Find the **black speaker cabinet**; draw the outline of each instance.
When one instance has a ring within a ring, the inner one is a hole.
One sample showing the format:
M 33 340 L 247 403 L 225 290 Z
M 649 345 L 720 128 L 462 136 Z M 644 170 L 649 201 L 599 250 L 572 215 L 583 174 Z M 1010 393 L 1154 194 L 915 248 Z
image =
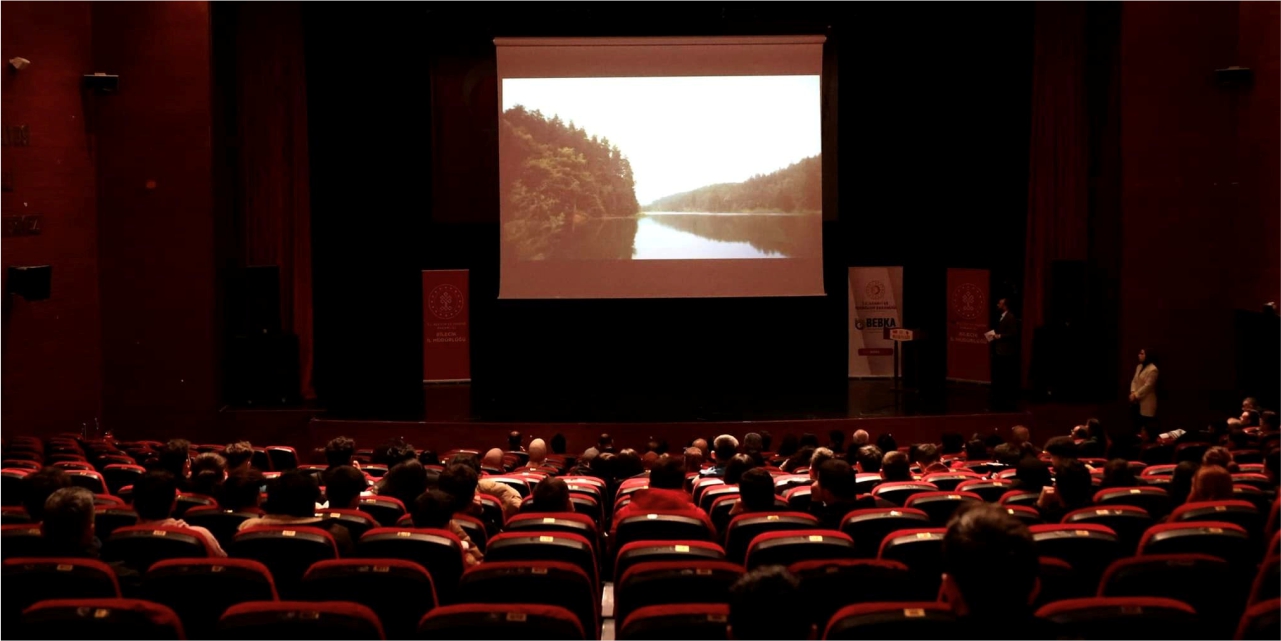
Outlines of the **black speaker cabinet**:
M 294 335 L 283 333 L 253 334 L 232 337 L 228 343 L 224 397 L 227 402 L 234 405 L 283 405 L 295 402 L 300 398 L 298 338 Z
M 52 267 L 47 265 L 39 266 L 8 266 L 6 272 L 6 292 L 20 296 L 28 301 L 45 300 L 50 297 Z
M 281 332 L 280 277 L 279 268 L 274 265 L 250 266 L 233 271 L 228 280 L 226 303 L 229 335 L 236 336 L 272 334 Z

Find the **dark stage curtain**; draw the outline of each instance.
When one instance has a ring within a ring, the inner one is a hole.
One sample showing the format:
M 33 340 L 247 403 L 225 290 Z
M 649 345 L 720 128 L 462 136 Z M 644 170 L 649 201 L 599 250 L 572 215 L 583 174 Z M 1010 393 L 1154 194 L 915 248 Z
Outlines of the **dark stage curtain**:
M 1079 2 L 1064 3 L 1040 3 L 1036 4 L 1029 168 L 1028 204 L 1024 277 L 1022 352 L 1024 376 L 1030 371 L 1034 330 L 1045 323 L 1052 262 L 1059 260 L 1086 260 L 1089 248 L 1088 225 L 1089 188 L 1088 165 L 1088 122 L 1085 98 L 1086 44 L 1086 4 Z
M 300 4 L 272 3 L 235 3 L 231 30 L 235 43 L 233 84 L 235 140 L 238 262 L 242 265 L 278 265 L 280 274 L 281 318 L 284 330 L 298 335 L 300 384 L 304 398 L 313 398 L 313 315 L 309 169 L 304 48 Z

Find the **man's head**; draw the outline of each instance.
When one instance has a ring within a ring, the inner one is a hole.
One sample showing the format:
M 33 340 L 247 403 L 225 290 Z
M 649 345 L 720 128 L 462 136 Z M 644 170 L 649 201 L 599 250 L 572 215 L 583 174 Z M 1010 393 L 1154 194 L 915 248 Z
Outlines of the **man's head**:
M 1021 448 L 1016 443 L 1002 443 L 993 448 L 993 455 L 995 460 L 1003 465 L 1010 466 L 1016 465 L 1023 455 Z
M 42 508 L 43 518 L 41 525 L 42 537 L 50 550 L 59 553 L 74 553 L 88 548 L 92 543 L 94 536 L 94 496 L 88 489 L 77 487 L 64 487 L 50 494 Z
M 254 452 L 253 447 L 249 441 L 239 441 L 227 445 L 223 452 L 229 472 L 250 469 Z
M 821 447 L 814 450 L 811 456 L 808 464 L 809 470 L 809 474 L 812 479 L 817 479 L 817 473 L 819 468 L 826 462 L 834 458 L 834 452 L 830 449 L 825 447 Z
M 723 466 L 737 453 L 738 445 L 737 439 L 731 435 L 723 434 L 714 439 L 714 452 L 716 461 Z
M 225 475 L 226 471 L 226 461 L 224 457 L 214 452 L 207 452 L 198 455 L 191 461 L 190 472 L 193 478 L 203 473 L 213 473 L 221 477 Z
M 557 433 L 551 439 L 550 443 L 551 453 L 558 455 L 564 455 L 567 451 L 567 441 L 565 436 L 561 433 Z
M 818 472 L 817 483 L 819 494 L 819 500 L 825 503 L 841 503 L 853 501 L 857 495 L 855 473 L 847 462 L 837 459 L 831 459 L 821 465 Z
M 428 484 L 426 471 L 416 459 L 411 459 L 393 466 L 381 480 L 378 494 L 394 497 L 407 505 L 412 502 L 422 493 L 427 490 Z
M 1256 410 L 1243 410 L 1240 417 L 1243 427 L 1257 427 L 1260 423 L 1260 413 Z
M 503 460 L 504 452 L 498 448 L 490 448 L 485 454 L 481 462 L 482 466 L 492 468 L 503 469 Z
M 528 464 L 532 467 L 541 465 L 545 462 L 548 452 L 546 444 L 544 440 L 540 438 L 536 438 L 531 441 L 528 448 L 529 456 Z
M 1030 433 L 1027 427 L 1020 425 L 1015 425 L 1011 430 L 1011 442 L 1017 445 L 1030 441 Z
M 508 434 L 508 451 L 522 451 L 523 448 L 522 443 L 523 440 L 520 432 L 513 430 Z
M 170 517 L 178 492 L 177 482 L 173 475 L 163 470 L 155 470 L 145 474 L 133 483 L 133 506 L 142 521 L 157 521 L 166 519 Z
M 870 434 L 866 430 L 861 429 L 854 431 L 852 440 L 855 445 L 862 446 L 867 445 L 870 441 Z
M 702 454 L 705 460 L 710 452 L 708 441 L 702 438 L 696 438 L 691 442 L 691 447 L 698 449 Z
M 806 617 L 795 615 L 807 605 L 801 600 L 800 581 L 784 567 L 775 565 L 757 568 L 738 579 L 730 589 L 727 637 L 734 639 L 805 639 L 810 636 L 811 626 Z
M 942 596 L 959 616 L 998 620 L 1027 613 L 1038 591 L 1039 562 L 1035 543 L 1026 525 L 999 507 L 991 504 L 975 502 L 960 507 L 949 523 L 942 545 L 943 566 L 944 570 Z
M 1276 411 L 1266 410 L 1260 413 L 1260 426 L 1262 432 L 1275 432 L 1281 429 L 1281 418 Z
M 649 487 L 658 489 L 677 490 L 683 489 L 685 472 L 682 463 L 675 458 L 664 455 L 650 471 Z
M 723 479 L 726 484 L 730 485 L 734 485 L 738 484 L 743 474 L 747 471 L 755 467 L 755 461 L 749 456 L 745 454 L 735 454 L 729 461 L 725 467 Z
M 774 510 L 774 488 L 773 477 L 765 469 L 757 467 L 746 471 L 739 480 L 739 496 L 745 510 L 749 512 L 759 512 Z
M 22 479 L 22 502 L 32 522 L 41 522 L 45 504 L 49 497 L 60 489 L 72 487 L 71 479 L 63 470 L 52 467 L 47 467 L 28 475 Z
M 881 473 L 883 480 L 887 482 L 908 481 L 913 480 L 910 468 L 910 464 L 907 455 L 897 450 L 893 450 L 885 454 L 882 460 Z
M 858 449 L 856 460 L 859 470 L 864 473 L 877 473 L 881 471 L 884 454 L 876 445 L 863 445 Z
M 173 439 L 161 446 L 157 453 L 157 468 L 167 471 L 176 478 L 186 478 L 190 465 L 190 442 L 184 439 Z
M 1066 507 L 1073 509 L 1087 506 L 1091 501 L 1094 492 L 1091 475 L 1085 464 L 1077 460 L 1072 460 L 1060 468 L 1056 468 L 1056 491 Z
M 269 514 L 302 517 L 314 516 L 316 503 L 319 497 L 319 488 L 314 476 L 295 470 L 290 470 L 282 473 L 279 477 L 267 481 L 267 500 L 264 507 Z
M 372 458 L 372 463 L 386 465 L 390 468 L 400 463 L 411 460 L 416 460 L 417 455 L 413 446 L 402 439 L 398 438 L 391 440 L 374 450 Z
M 470 505 L 475 495 L 479 478 L 477 472 L 471 467 L 461 463 L 452 465 L 439 478 L 439 489 L 453 497 L 455 502 L 451 513 L 459 511 Z
M 252 469 L 242 469 L 230 473 L 220 488 L 217 498 L 220 508 L 234 511 L 258 508 L 260 493 L 264 480 L 261 473 Z
M 1051 457 L 1051 464 L 1056 470 L 1062 467 L 1072 460 L 1076 460 L 1079 456 L 1079 448 L 1072 438 L 1067 436 L 1059 436 L 1051 439 L 1046 443 L 1045 450 Z
M 325 456 L 328 467 L 332 468 L 342 466 L 350 466 L 355 450 L 355 443 L 353 439 L 343 436 L 333 438 L 325 445 Z
M 754 432 L 750 432 L 745 435 L 743 441 L 743 447 L 745 451 L 760 452 L 764 449 L 762 436 L 758 433 Z
M 532 502 L 534 511 L 539 512 L 572 512 L 573 508 L 570 499 L 570 494 L 568 486 L 564 480 L 554 477 L 550 477 L 539 482 L 534 489 Z
M 329 508 L 334 509 L 355 509 L 359 504 L 360 495 L 367 487 L 366 479 L 360 471 L 349 465 L 328 468 L 325 472 L 325 490 Z
M 1009 311 L 1009 303 L 1008 299 L 1004 298 L 1000 298 L 997 302 L 997 306 L 998 310 L 1004 313 Z
M 416 528 L 426 528 L 443 529 L 447 527 L 455 511 L 459 499 L 442 490 L 435 489 L 425 492 L 414 500 L 412 510 L 412 519 Z M 470 496 L 466 499 L 470 502 Z
M 941 457 L 938 448 L 929 443 L 921 444 L 916 447 L 917 463 L 923 470 L 928 467 L 939 462 Z
M 1258 401 L 1255 397 L 1246 397 L 1243 401 L 1241 407 L 1242 411 L 1249 410 L 1254 410 L 1256 411 L 1260 409 Z

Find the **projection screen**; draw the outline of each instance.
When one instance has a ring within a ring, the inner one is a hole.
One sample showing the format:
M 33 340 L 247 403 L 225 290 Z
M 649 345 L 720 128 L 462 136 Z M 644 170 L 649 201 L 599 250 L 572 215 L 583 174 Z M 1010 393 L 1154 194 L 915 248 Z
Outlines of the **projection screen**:
M 822 36 L 789 37 L 594 39 L 497 39 L 501 245 L 500 298 L 608 298 L 790 296 L 822 295 Z

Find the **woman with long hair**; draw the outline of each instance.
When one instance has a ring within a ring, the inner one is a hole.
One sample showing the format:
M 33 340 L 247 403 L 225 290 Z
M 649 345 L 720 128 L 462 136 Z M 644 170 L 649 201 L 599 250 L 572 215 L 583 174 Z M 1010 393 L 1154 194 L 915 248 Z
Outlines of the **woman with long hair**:
M 1158 375 L 1157 360 L 1154 354 L 1145 349 L 1140 349 L 1138 355 L 1138 363 L 1130 387 L 1129 401 L 1134 407 L 1138 431 L 1145 433 L 1145 438 L 1150 440 L 1153 435 L 1147 433 L 1155 422 L 1157 409 L 1157 383 Z

